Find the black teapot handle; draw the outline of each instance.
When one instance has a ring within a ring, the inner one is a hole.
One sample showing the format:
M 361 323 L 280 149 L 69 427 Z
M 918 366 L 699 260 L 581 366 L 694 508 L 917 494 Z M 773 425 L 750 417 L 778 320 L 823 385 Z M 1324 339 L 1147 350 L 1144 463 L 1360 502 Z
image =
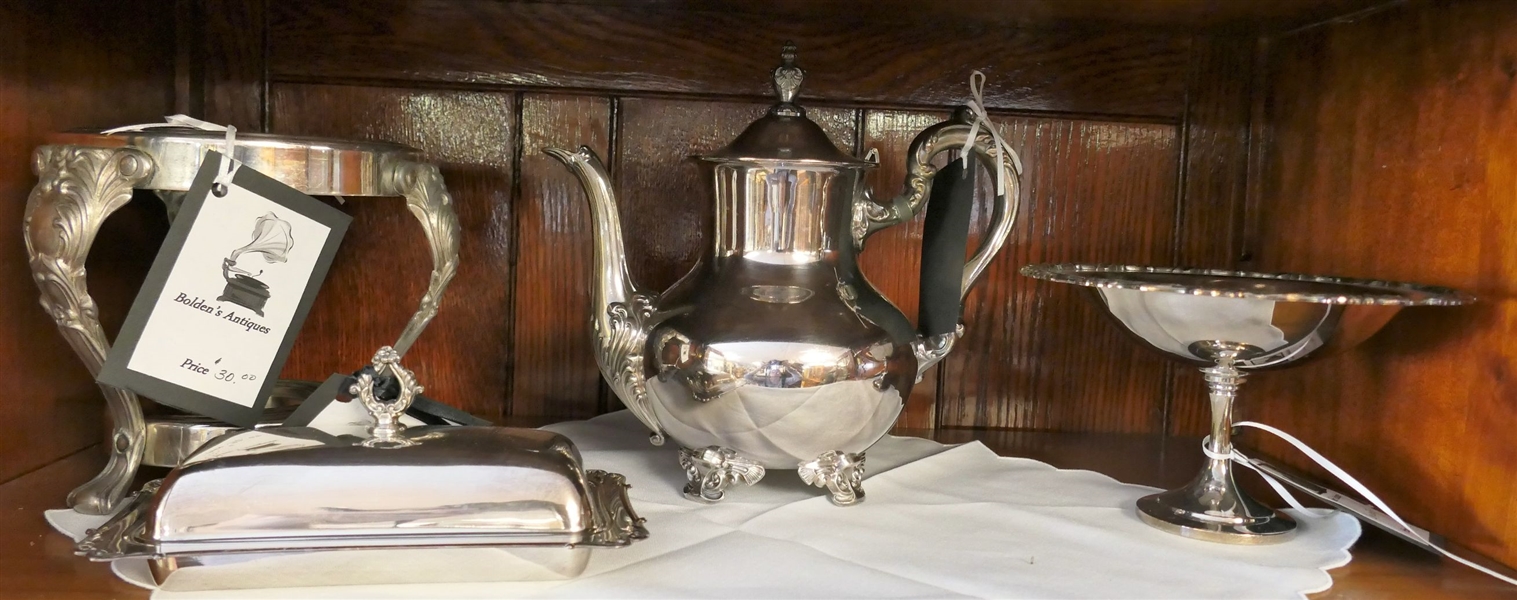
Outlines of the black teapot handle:
M 927 205 L 921 273 L 919 332 L 923 337 L 948 336 L 957 330 L 965 296 L 1009 237 L 1017 213 L 1021 164 L 1014 151 L 998 143 L 985 124 L 974 128 L 972 112 L 961 108 L 952 118 L 920 132 L 908 151 L 906 189 L 887 206 L 861 202 L 854 236 L 860 245 L 873 232 L 911 219 Z M 966 262 L 965 255 L 975 189 L 974 163 L 1002 169 L 1006 189 L 993 200 L 991 223 L 978 251 Z M 969 165 L 957 159 L 940 171 L 930 163 L 937 155 L 952 150 L 963 150 L 973 134 Z
M 918 324 L 919 333 L 924 337 L 955 333 L 962 317 L 962 303 L 967 287 L 963 278 L 970 224 L 977 179 L 974 167 L 978 162 L 971 154 L 967 170 L 964 161 L 955 160 L 938 172 L 931 182 L 931 190 L 923 226 L 923 245 L 921 255 Z

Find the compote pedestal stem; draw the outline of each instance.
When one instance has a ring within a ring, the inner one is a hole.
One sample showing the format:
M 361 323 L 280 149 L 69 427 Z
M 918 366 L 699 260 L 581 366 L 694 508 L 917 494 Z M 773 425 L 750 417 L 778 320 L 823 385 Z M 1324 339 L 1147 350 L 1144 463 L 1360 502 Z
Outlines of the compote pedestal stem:
M 1232 408 L 1239 388 L 1246 379 L 1242 372 L 1235 367 L 1231 357 L 1219 358 L 1217 365 L 1201 369 L 1208 387 L 1211 410 L 1211 433 L 1206 447 L 1212 457 L 1228 457 L 1232 453 L 1231 432 L 1233 419 Z M 1212 461 L 1219 462 L 1222 470 L 1230 473 L 1231 460 L 1211 458 Z
M 1290 518 L 1263 505 L 1244 494 L 1237 486 L 1233 476 L 1231 432 L 1233 403 L 1245 376 L 1235 365 L 1237 351 L 1223 351 L 1214 353 L 1217 365 L 1201 369 L 1208 385 L 1212 412 L 1211 435 L 1206 445 L 1208 456 L 1205 468 L 1191 483 L 1182 488 L 1145 497 L 1138 501 L 1139 516 L 1149 524 L 1172 533 L 1203 540 L 1236 544 L 1262 544 L 1287 540 L 1295 533 L 1296 524 Z

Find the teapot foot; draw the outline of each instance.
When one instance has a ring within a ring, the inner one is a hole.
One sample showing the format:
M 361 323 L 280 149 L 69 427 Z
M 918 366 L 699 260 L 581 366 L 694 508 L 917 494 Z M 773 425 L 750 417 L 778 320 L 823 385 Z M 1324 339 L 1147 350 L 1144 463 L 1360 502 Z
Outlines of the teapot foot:
M 686 472 L 688 482 L 683 491 L 686 498 L 700 502 L 713 503 L 723 499 L 726 488 L 733 484 L 752 485 L 762 479 L 765 473 L 764 467 L 755 461 L 740 455 L 733 449 L 717 446 L 709 446 L 701 449 L 681 448 L 679 454 L 680 465 Z
M 819 487 L 826 487 L 830 493 L 829 500 L 836 506 L 848 506 L 860 503 L 866 498 L 861 485 L 865 472 L 865 453 L 854 454 L 837 451 L 828 451 L 812 461 L 800 465 L 797 471 L 804 482 Z

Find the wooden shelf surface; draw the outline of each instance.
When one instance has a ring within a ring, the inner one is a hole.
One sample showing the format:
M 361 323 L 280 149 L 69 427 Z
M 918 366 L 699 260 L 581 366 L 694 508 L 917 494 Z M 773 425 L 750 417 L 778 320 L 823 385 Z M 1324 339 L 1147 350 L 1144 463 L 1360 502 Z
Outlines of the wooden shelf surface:
M 96 447 L 67 457 L 0 486 L 0 595 L 10 598 L 89 599 L 148 598 L 148 591 L 117 580 L 105 564 L 92 563 L 72 555 L 72 542 L 52 531 L 43 518 L 43 510 L 61 507 L 68 490 L 91 477 L 103 463 L 103 455 Z M 1187 438 L 1164 439 L 1150 435 L 1039 433 L 973 430 L 939 430 L 930 436 L 951 444 L 979 440 L 998 453 L 1041 460 L 1061 468 L 1084 469 L 1106 473 L 1120 480 L 1167 487 L 1185 483 L 1199 468 L 1198 440 Z M 1400 598 L 1478 600 L 1483 599 L 1517 599 L 1517 589 L 1457 564 L 1442 560 L 1373 528 L 1369 528 L 1354 549 L 1352 563 L 1333 572 L 1334 588 L 1313 598 L 1338 600 Z

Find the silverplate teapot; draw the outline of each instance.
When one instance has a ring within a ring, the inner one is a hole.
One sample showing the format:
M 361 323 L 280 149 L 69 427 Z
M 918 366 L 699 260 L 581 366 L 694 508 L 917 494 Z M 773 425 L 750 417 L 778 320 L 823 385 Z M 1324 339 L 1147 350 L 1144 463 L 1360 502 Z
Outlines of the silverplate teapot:
M 890 431 L 920 375 L 946 356 L 963 330 L 958 320 L 964 295 L 1004 243 L 1015 221 L 1019 159 L 1005 143 L 966 109 L 920 133 L 909 148 L 906 190 L 887 205 L 875 202 L 861 180 L 878 159 L 861 160 L 840 151 L 794 101 L 805 74 L 795 63 L 795 48 L 788 45 L 773 78 L 779 101 L 724 149 L 698 158 L 715 199 L 714 222 L 707 231 L 712 250 L 671 288 L 658 296 L 633 284 L 629 274 L 617 206 L 606 169 L 592 150 L 546 149 L 580 179 L 591 206 L 595 244 L 592 321 L 600 370 L 618 397 L 650 431 L 654 445 L 672 437 L 681 447 L 679 460 L 688 477 L 685 496 L 707 502 L 720 501 L 729 485 L 757 483 L 768 469 L 795 468 L 806 483 L 828 489 L 834 505 L 848 505 L 863 501 L 864 451 Z M 869 234 L 912 219 L 927 203 L 932 194 L 923 251 L 922 309 L 919 330 L 863 277 L 856 260 Z M 963 164 L 954 160 L 941 172 L 961 181 L 952 197 L 931 186 L 939 170 L 929 162 L 941 152 L 971 149 L 976 162 L 999 167 L 1005 182 L 995 201 L 991 227 L 977 252 L 966 262 L 966 237 L 974 185 Z

